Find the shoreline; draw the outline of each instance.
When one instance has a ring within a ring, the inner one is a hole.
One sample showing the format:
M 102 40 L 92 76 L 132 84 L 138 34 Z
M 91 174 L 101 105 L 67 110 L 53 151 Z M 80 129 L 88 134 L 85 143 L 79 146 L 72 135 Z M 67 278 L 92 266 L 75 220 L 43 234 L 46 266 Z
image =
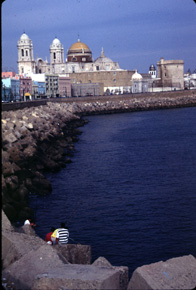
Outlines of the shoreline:
M 196 91 L 183 91 L 157 94 L 158 93 L 135 95 L 131 97 L 127 95 L 123 96 L 107 97 L 80 98 L 68 99 L 63 99 L 48 101 L 31 102 L 23 104 L 7 104 L 2 111 L 2 178 L 2 193 L 3 209 L 11 222 L 22 221 L 34 215 L 33 210 L 29 208 L 28 203 L 29 193 L 41 195 L 46 195 L 51 193 L 52 189 L 50 182 L 45 178 L 44 173 L 49 171 L 56 172 L 71 162 L 70 156 L 74 155 L 74 143 L 78 141 L 81 132 L 78 128 L 85 125 L 88 121 L 83 118 L 92 115 L 144 111 L 175 108 L 196 107 Z M 19 105 L 26 106 L 22 109 L 18 109 Z

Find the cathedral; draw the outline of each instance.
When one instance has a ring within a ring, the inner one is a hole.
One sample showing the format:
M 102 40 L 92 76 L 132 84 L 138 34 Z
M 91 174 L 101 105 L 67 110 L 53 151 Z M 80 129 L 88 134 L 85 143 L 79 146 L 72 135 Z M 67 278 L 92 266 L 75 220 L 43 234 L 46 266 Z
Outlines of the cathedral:
M 87 72 L 106 71 L 122 71 L 119 66 L 118 62 L 114 62 L 109 58 L 104 55 L 103 48 L 101 52 L 101 56 L 94 61 L 92 57 L 92 52 L 89 47 L 78 39 L 78 41 L 70 46 L 69 50 L 68 48 L 66 59 L 64 61 L 64 48 L 62 44 L 58 38 L 55 38 L 49 48 L 50 54 L 50 64 L 48 61 L 41 58 L 36 58 L 34 61 L 33 50 L 33 44 L 31 40 L 26 33 L 23 33 L 20 38 L 17 45 L 18 51 L 18 71 L 19 75 L 28 74 L 43 74 L 67 74 Z
M 148 74 L 139 74 L 134 70 L 121 69 L 118 63 L 105 56 L 102 47 L 101 55 L 93 61 L 92 52 L 88 45 L 79 40 L 71 45 L 67 51 L 66 58 L 64 58 L 64 47 L 57 37 L 53 40 L 49 48 L 50 57 L 50 61 L 37 57 L 34 60 L 33 51 L 33 43 L 26 33 L 23 33 L 18 41 L 17 47 L 18 49 L 18 71 L 19 75 L 31 77 L 34 82 L 36 78 L 43 78 L 42 82 L 45 82 L 46 94 L 47 96 L 56 95 L 68 95 L 65 92 L 65 84 L 61 93 L 61 81 L 68 81 L 64 78 L 69 78 L 71 88 L 80 91 L 75 95 L 80 95 L 84 87 L 86 88 L 84 95 L 88 93 L 91 87 L 94 96 L 98 86 L 99 87 L 97 95 L 108 94 L 138 93 L 140 92 L 155 91 L 155 86 L 157 91 L 163 90 L 163 87 L 168 87 L 165 89 L 184 89 L 183 70 L 184 61 L 180 60 L 164 60 L 163 58 L 157 63 L 158 73 L 156 74 L 155 66 L 151 65 Z

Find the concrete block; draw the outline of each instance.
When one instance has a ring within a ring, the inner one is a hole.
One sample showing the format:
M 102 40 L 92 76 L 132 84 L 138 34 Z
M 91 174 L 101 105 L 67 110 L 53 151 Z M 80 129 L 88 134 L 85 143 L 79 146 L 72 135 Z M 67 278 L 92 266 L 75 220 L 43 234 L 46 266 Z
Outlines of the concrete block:
M 78 289 L 76 290 L 83 289 L 91 289 L 102 290 L 106 289 L 109 290 L 120 289 L 120 276 L 119 271 L 113 268 L 101 268 L 90 265 L 74 265 L 69 264 L 62 267 L 55 268 L 49 272 L 37 275 L 32 288 L 35 290 L 46 290 L 51 289 L 49 290 L 60 289 Z
M 100 257 L 98 258 L 94 261 L 92 265 L 100 267 L 112 267 L 111 263 L 104 257 Z
M 6 279 L 15 283 L 17 289 L 32 289 L 32 286 L 37 275 L 47 273 L 54 269 L 58 269 L 58 267 L 63 266 L 67 262 L 64 257 L 60 256 L 54 248 L 54 247 L 45 243 L 45 244 L 41 246 L 36 250 L 29 251 L 26 255 L 23 256 L 8 267 L 2 272 L 2 277 L 6 278 Z M 50 287 L 47 288 L 50 289 Z
M 194 289 L 196 286 L 196 259 L 191 255 L 170 259 L 164 262 L 162 261 L 148 265 L 143 266 L 138 268 L 134 271 L 128 286 L 128 290 L 134 289 L 135 290 L 148 290 L 152 289 L 155 290 L 160 289 L 164 290 L 173 289 L 181 289 L 179 290 L 186 289 Z
M 103 257 L 98 257 L 100 258 L 96 259 L 92 265 L 103 269 L 106 268 L 114 269 L 118 271 L 119 273 L 119 286 L 118 290 L 127 290 L 128 281 L 129 277 L 129 274 L 128 267 L 122 266 L 112 266 L 110 262 L 105 258 Z
M 87 245 L 73 244 L 67 244 L 65 245 L 56 245 L 54 246 L 57 251 L 64 256 L 69 263 L 74 264 L 91 264 L 91 246 Z
M 19 259 L 24 255 L 28 253 L 32 250 L 37 250 L 40 246 L 45 244 L 46 243 L 42 239 L 37 236 L 33 236 L 21 233 L 5 231 L 5 229 L 2 233 L 2 265 L 4 270 L 7 267 L 12 263 Z

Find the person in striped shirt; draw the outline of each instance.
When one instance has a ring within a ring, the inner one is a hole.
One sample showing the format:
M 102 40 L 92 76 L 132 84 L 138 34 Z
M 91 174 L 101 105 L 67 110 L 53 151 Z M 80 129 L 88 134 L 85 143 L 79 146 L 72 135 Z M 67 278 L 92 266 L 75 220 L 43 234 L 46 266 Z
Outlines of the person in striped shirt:
M 66 223 L 61 223 L 61 228 L 59 229 L 58 230 L 56 234 L 56 243 L 60 245 L 63 245 L 68 243 L 69 233 L 69 232 L 65 224 Z

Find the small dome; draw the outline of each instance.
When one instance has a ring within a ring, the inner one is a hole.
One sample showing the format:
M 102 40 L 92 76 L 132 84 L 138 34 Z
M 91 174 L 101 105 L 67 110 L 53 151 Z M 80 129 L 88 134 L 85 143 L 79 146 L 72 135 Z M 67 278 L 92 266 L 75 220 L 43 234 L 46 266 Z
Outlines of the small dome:
M 78 39 L 78 41 L 70 46 L 69 51 L 69 52 L 80 51 L 91 52 L 91 51 L 88 46 L 84 43 L 82 42 Z
M 98 57 L 95 61 L 96 64 L 101 63 L 112 63 L 113 65 L 113 62 L 110 58 L 106 57 Z
M 102 47 L 101 56 L 96 59 L 95 62 L 96 64 L 105 63 L 112 63 L 113 65 L 113 61 L 109 58 L 104 55 L 104 52 Z
M 55 38 L 52 43 L 52 44 L 56 45 L 57 44 L 61 44 L 60 40 L 57 38 Z
M 132 76 L 132 80 L 142 80 L 142 78 L 141 74 L 140 74 L 136 71 Z
M 25 33 L 23 33 L 20 38 L 20 40 L 30 40 L 27 34 Z

